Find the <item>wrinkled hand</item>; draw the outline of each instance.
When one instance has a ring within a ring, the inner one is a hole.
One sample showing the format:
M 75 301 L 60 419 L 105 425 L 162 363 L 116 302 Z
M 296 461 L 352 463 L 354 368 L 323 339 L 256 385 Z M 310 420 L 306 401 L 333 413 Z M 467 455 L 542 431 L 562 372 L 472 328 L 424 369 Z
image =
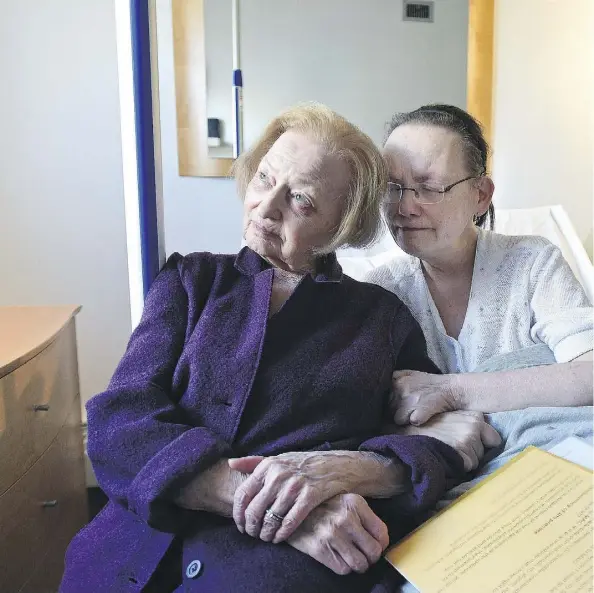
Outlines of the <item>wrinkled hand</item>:
M 501 444 L 501 437 L 494 428 L 485 421 L 482 413 L 469 411 L 456 411 L 437 414 L 426 423 L 421 426 L 406 426 L 399 429 L 399 434 L 428 436 L 438 439 L 455 449 L 463 458 L 466 471 L 476 469 L 484 455 L 485 448 L 494 447 Z
M 354 477 L 361 467 L 357 460 L 358 452 L 333 452 L 292 452 L 266 458 L 247 457 L 229 460 L 230 467 L 241 472 L 250 472 L 255 460 L 259 461 L 253 472 L 239 487 L 234 494 L 233 517 L 239 530 L 264 541 L 272 541 L 278 543 L 287 539 L 310 513 L 314 509 L 327 500 L 341 493 L 353 491 Z M 267 508 L 284 519 L 281 523 L 266 515 Z
M 373 512 L 363 497 L 355 494 L 342 494 L 331 499 L 314 509 L 288 541 L 291 546 L 315 559 L 339 575 L 346 575 L 353 571 L 361 574 L 378 561 L 389 543 L 388 528 Z
M 438 375 L 415 371 L 405 371 L 395 371 L 392 376 L 392 382 L 393 390 L 391 395 L 390 406 L 394 414 L 394 422 L 399 425 L 411 424 L 416 425 L 422 425 L 436 414 L 462 409 L 462 395 L 456 388 L 452 375 Z

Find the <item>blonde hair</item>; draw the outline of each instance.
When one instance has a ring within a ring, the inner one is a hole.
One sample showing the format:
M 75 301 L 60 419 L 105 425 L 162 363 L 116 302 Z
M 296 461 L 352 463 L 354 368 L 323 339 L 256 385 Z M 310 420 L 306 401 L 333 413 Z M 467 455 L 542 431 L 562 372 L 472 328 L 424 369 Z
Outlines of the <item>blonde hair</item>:
M 330 253 L 342 246 L 363 247 L 373 243 L 378 237 L 381 227 L 380 204 L 387 188 L 387 169 L 382 155 L 369 137 L 343 117 L 324 105 L 316 103 L 305 103 L 289 109 L 271 121 L 255 144 L 247 151 L 241 154 L 233 165 L 232 174 L 236 180 L 240 197 L 244 200 L 248 185 L 254 176 L 262 159 L 281 135 L 290 130 L 310 135 L 325 145 L 329 151 L 348 164 L 351 175 L 346 201 L 341 221 L 329 245 L 319 252 Z

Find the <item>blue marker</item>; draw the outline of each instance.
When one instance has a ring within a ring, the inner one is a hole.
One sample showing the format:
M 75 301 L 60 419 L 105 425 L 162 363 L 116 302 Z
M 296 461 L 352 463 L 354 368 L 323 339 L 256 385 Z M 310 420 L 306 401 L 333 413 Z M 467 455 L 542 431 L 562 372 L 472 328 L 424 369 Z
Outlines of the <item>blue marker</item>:
M 233 154 L 233 158 L 237 158 L 243 150 L 243 85 L 241 69 L 235 69 L 233 72 L 233 94 L 232 98 L 233 102 L 233 117 L 234 131 Z

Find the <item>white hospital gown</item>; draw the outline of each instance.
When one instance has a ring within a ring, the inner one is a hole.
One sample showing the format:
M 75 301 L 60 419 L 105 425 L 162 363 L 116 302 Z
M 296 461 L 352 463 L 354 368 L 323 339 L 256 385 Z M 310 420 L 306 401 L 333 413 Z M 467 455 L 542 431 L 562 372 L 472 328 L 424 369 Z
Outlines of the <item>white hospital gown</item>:
M 427 342 L 428 354 L 444 373 L 472 372 L 477 366 L 493 357 L 538 344 L 546 344 L 553 353 L 557 362 L 567 362 L 591 350 L 593 346 L 593 310 L 583 289 L 557 247 L 544 238 L 533 236 L 507 236 L 484 230 L 479 231 L 469 304 L 463 325 L 457 340 L 448 336 L 429 291 L 418 258 L 402 254 L 368 273 L 364 280 L 381 286 L 397 295 L 408 307 L 421 326 Z

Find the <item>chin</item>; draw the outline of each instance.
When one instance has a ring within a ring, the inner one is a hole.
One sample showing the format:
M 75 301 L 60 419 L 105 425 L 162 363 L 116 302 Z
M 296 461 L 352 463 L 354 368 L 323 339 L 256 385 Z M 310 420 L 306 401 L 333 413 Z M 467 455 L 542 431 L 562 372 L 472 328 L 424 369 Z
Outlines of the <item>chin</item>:
M 245 245 L 262 257 L 270 257 L 274 258 L 277 254 L 277 250 L 271 242 L 264 239 L 256 233 L 253 233 L 248 230 L 244 235 Z

